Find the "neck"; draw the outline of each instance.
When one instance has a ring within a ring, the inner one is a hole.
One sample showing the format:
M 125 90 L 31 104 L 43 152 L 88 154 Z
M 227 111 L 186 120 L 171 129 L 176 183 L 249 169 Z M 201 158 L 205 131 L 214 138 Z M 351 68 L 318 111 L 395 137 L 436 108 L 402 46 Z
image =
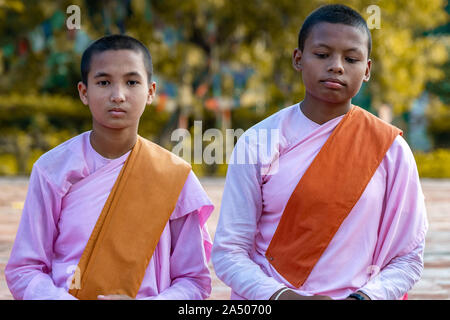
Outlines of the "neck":
M 330 120 L 345 114 L 351 109 L 351 100 L 341 103 L 330 103 L 325 101 L 319 100 L 312 96 L 307 93 L 300 107 L 305 116 L 311 120 L 319 124 L 322 124 Z
M 94 125 L 92 131 L 90 135 L 90 142 L 94 150 L 101 155 L 106 158 L 110 159 L 114 159 L 119 157 L 123 155 L 133 148 L 137 140 L 137 130 L 129 129 L 113 129 L 101 127 Z

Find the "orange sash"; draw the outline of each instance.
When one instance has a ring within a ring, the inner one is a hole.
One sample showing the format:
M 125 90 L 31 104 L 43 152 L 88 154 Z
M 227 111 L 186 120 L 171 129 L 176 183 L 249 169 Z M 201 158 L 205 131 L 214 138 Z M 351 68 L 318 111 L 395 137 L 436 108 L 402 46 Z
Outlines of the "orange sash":
M 191 169 L 190 165 L 168 151 L 149 141 L 139 136 L 111 191 L 89 239 L 78 266 L 81 275 L 80 288 L 74 288 L 75 276 L 69 293 L 79 299 L 96 300 L 98 295 L 117 294 L 125 294 L 134 298 L 137 294 L 143 279 L 147 267 L 166 224 L 176 205 L 180 193 Z
M 389 148 L 398 134 L 402 134 L 401 130 L 383 121 L 360 107 L 353 106 L 344 117 L 331 134 L 299 182 L 289 199 L 274 235 L 266 252 L 266 257 L 274 267 L 289 283 L 298 288 L 303 284 L 344 220 L 358 201 Z

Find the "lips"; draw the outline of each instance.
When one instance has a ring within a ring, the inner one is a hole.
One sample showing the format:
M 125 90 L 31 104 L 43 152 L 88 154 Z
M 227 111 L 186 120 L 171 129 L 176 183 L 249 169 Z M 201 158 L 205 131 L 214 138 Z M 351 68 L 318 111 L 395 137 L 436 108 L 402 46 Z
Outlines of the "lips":
M 112 108 L 108 111 L 117 112 L 125 112 L 125 110 L 121 108 L 117 107 L 113 107 L 115 108 Z
M 333 78 L 330 78 L 319 81 L 322 83 L 327 87 L 333 89 L 338 89 L 344 87 L 346 84 L 340 80 L 338 79 Z
M 119 117 L 125 115 L 126 111 L 123 109 L 118 107 L 114 107 L 108 110 L 108 111 L 111 115 L 115 117 Z

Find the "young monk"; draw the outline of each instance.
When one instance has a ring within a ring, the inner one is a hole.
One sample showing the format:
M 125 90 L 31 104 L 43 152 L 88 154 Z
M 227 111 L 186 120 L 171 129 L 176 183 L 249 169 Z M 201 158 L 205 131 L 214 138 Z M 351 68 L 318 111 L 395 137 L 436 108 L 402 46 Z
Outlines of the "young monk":
M 327 5 L 311 13 L 305 21 L 299 34 L 298 46 L 293 53 L 293 67 L 301 72 L 306 92 L 303 101 L 280 111 L 257 124 L 240 138 L 234 150 L 228 169 L 219 222 L 214 241 L 212 259 L 218 277 L 232 288 L 232 299 L 401 299 L 420 277 L 423 267 L 423 252 L 427 221 L 423 195 L 414 159 L 410 149 L 401 135 L 401 131 L 351 103 L 364 81 L 368 81 L 372 63 L 370 59 L 371 39 L 365 20 L 353 9 L 340 5 Z M 260 132 L 278 129 L 279 139 L 267 146 Z M 268 157 L 259 154 L 259 149 L 274 150 Z
M 7 283 L 15 299 L 203 299 L 209 296 L 211 289 L 211 279 L 207 264 L 212 245 L 205 224 L 214 207 L 188 164 L 168 151 L 137 135 L 139 120 L 145 108 L 155 98 L 156 84 L 152 80 L 152 63 L 150 54 L 145 46 L 136 39 L 122 35 L 112 35 L 97 40 L 87 48 L 82 57 L 81 68 L 82 80 L 78 85 L 79 95 L 83 103 L 89 106 L 92 116 L 92 130 L 78 135 L 44 154 L 34 165 L 30 179 L 28 192 L 16 238 L 5 272 Z

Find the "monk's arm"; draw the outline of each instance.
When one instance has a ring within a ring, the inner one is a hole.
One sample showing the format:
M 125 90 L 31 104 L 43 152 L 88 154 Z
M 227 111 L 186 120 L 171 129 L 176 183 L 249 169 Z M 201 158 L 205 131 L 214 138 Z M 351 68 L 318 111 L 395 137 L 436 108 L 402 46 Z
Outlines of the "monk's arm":
M 369 271 L 371 275 L 370 280 L 360 289 L 372 299 L 399 299 L 412 288 L 415 283 L 420 279 L 423 269 L 423 259 L 426 231 L 428 227 L 425 203 L 417 168 L 412 152 L 404 139 L 400 135 L 394 142 L 386 156 L 384 169 L 386 173 L 386 187 L 384 205 L 384 211 L 378 231 L 378 240 L 374 264 Z
M 172 280 L 171 286 L 152 299 L 177 300 L 199 300 L 207 298 L 211 292 L 211 278 L 206 259 L 203 244 L 202 232 L 199 219 L 198 211 L 197 210 L 179 218 L 170 221 L 170 226 L 172 241 L 172 253 L 170 259 L 170 276 Z
M 243 298 L 255 300 L 267 300 L 278 290 L 285 286 L 267 275 L 258 264 L 253 261 L 251 256 L 257 232 L 257 226 L 262 210 L 261 179 L 260 166 L 249 161 L 251 152 L 241 136 L 232 155 L 234 163 L 230 163 L 228 168 L 219 221 L 215 235 L 212 254 L 212 260 L 217 276 L 235 292 Z M 247 162 L 239 160 L 246 158 Z
M 75 299 L 68 293 L 66 288 L 57 287 L 50 275 L 53 255 L 53 245 L 57 235 L 57 220 L 59 216 L 61 197 L 57 189 L 39 168 L 35 166 L 30 177 L 28 191 L 14 245 L 7 265 L 5 269 L 5 275 L 8 286 L 15 299 L 38 299 L 42 300 L 65 299 Z
M 414 250 L 402 256 L 397 257 L 391 260 L 389 264 L 385 267 L 377 274 L 372 277 L 367 284 L 360 289 L 372 299 L 392 300 L 401 298 L 405 293 L 411 289 L 416 282 L 420 279 L 423 269 L 423 255 L 425 240 L 423 240 Z

